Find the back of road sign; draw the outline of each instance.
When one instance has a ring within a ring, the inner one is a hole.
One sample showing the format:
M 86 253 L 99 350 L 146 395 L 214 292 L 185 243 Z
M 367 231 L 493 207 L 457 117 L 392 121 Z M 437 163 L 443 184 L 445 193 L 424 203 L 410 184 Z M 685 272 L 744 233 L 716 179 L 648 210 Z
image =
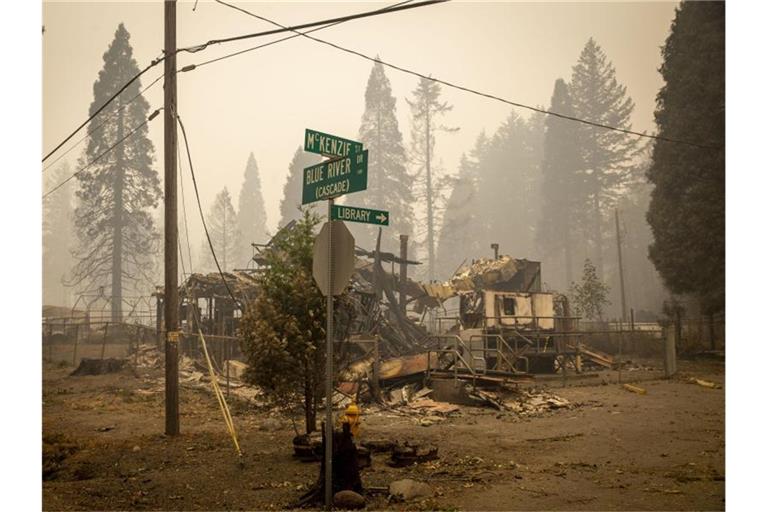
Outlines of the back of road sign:
M 345 290 L 354 271 L 355 258 L 354 253 L 355 240 L 343 222 L 339 221 L 332 221 L 334 227 L 330 230 L 329 222 L 324 223 L 314 242 L 313 251 L 313 277 L 323 295 L 328 296 L 331 291 L 333 296 L 340 295 Z M 329 235 L 332 230 L 333 239 L 333 287 L 328 286 L 328 246 L 330 239 Z

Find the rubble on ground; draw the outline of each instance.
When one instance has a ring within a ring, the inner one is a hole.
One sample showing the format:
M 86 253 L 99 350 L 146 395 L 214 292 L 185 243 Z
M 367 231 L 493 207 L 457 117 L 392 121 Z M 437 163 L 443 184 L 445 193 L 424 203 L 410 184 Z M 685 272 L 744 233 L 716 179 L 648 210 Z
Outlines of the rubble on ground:
M 528 390 L 519 392 L 510 399 L 504 401 L 504 406 L 507 410 L 515 413 L 521 416 L 534 416 L 548 411 L 566 408 L 572 408 L 574 405 L 569 401 L 554 394 L 544 391 Z
M 431 445 L 412 444 L 407 441 L 404 443 L 397 443 L 392 447 L 391 458 L 387 465 L 394 467 L 403 467 L 438 459 L 438 450 L 437 446 Z
M 82 358 L 79 365 L 69 376 L 101 375 L 109 373 L 115 373 L 120 371 L 126 366 L 127 360 L 123 359 L 108 358 L 106 359 L 100 359 Z
M 416 481 L 411 479 L 400 479 L 402 480 L 393 481 L 389 487 L 389 494 L 392 499 L 398 501 L 406 501 L 421 497 L 432 497 L 434 492 L 430 485 L 423 482 Z
M 366 414 L 380 414 L 393 413 L 414 418 L 416 423 L 425 426 L 441 422 L 453 416 L 461 415 L 467 406 L 436 400 L 430 396 L 433 392 L 431 388 L 415 383 L 410 383 L 402 386 L 389 389 L 382 392 L 383 404 L 371 404 L 366 409 Z M 473 401 L 471 407 L 488 407 L 503 413 L 511 413 L 522 417 L 533 416 L 560 409 L 570 409 L 577 405 L 548 391 L 531 389 L 523 390 L 500 389 L 496 391 L 483 390 L 479 388 L 474 388 L 468 383 L 462 383 L 467 396 Z
M 135 356 L 136 367 L 146 369 L 158 369 L 164 367 L 164 354 L 161 353 L 155 345 L 142 345 L 138 347 L 138 352 Z

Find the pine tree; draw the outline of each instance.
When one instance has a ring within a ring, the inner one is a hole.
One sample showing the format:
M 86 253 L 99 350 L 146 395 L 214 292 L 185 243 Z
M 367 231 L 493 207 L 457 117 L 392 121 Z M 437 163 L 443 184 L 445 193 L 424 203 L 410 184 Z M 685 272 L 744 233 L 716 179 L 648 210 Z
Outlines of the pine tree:
M 541 136 L 532 134 L 532 130 L 541 130 L 540 123 L 529 123 L 515 113 L 511 114 L 488 142 L 478 162 L 478 203 L 481 208 L 480 214 L 484 220 L 475 236 L 483 250 L 490 252 L 490 243 L 499 243 L 502 251 L 520 258 L 528 258 L 535 254 L 534 236 L 538 212 L 531 210 L 529 194 L 538 188 L 538 182 L 540 175 L 540 148 L 530 143 Z
M 157 172 L 153 167 L 154 147 L 148 136 L 146 125 L 141 126 L 147 119 L 150 104 L 139 93 L 142 84 L 137 79 L 110 105 L 117 109 L 107 108 L 90 122 L 87 147 L 80 161 L 80 167 L 96 159 L 123 138 L 127 138 L 93 164 L 87 171 L 78 175 L 79 189 L 76 194 L 79 201 L 75 214 L 75 223 L 79 240 L 77 255 L 78 262 L 73 271 L 73 284 L 81 289 L 90 290 L 103 286 L 110 291 L 113 322 L 121 321 L 124 288 L 138 289 L 141 285 L 154 286 L 147 274 L 152 265 L 152 253 L 156 248 L 157 231 L 152 216 L 152 209 L 157 207 L 161 194 Z M 94 84 L 94 99 L 88 111 L 92 114 L 139 71 L 129 41 L 130 35 L 122 23 L 118 26 L 114 39 L 104 55 L 104 66 Z
M 43 200 L 43 239 L 42 243 L 43 255 L 43 304 L 68 306 L 70 293 L 66 286 L 66 278 L 72 266 L 72 259 L 71 252 L 73 241 L 73 194 L 71 182 L 68 182 L 51 195 Z M 45 177 L 47 190 L 65 181 L 72 173 L 69 165 L 65 162 L 48 172 Z
M 238 228 L 236 215 L 232 204 L 231 197 L 226 187 L 215 197 L 214 202 L 206 218 L 206 222 L 212 245 L 222 271 L 228 272 L 235 268 L 241 268 L 246 262 L 239 260 L 238 250 L 240 246 L 241 234 Z M 207 239 L 204 239 L 202 249 L 204 268 L 211 271 L 217 270 Z
M 657 141 L 654 148 L 648 178 L 654 186 L 647 218 L 655 238 L 650 248 L 650 257 L 670 290 L 676 293 L 688 293 L 698 297 L 705 315 L 721 311 L 725 308 L 725 4 L 718 2 L 684 2 L 677 8 L 670 34 L 662 51 L 664 61 L 660 70 L 665 83 L 657 96 L 656 122 L 659 136 L 697 141 L 721 149 L 706 149 Z
M 483 222 L 482 209 L 478 201 L 478 161 L 488 140 L 483 132 L 477 139 L 475 147 L 469 157 L 462 155 L 458 172 L 453 182 L 453 187 L 447 202 L 438 241 L 436 262 L 438 279 L 444 280 L 449 278 L 465 260 L 480 256 L 481 248 L 478 242 L 477 234 Z
M 657 311 L 665 297 L 666 293 L 659 275 L 648 256 L 648 245 L 653 241 L 650 227 L 647 222 L 646 217 L 650 200 L 651 185 L 643 181 L 639 181 L 629 187 L 626 194 L 620 198 L 617 205 L 619 212 L 620 226 L 624 264 L 624 274 L 627 300 L 629 305 L 637 311 L 645 311 L 650 312 Z M 618 289 L 619 285 L 617 278 L 613 283 L 612 288 Z M 618 303 L 620 297 L 616 295 L 614 301 Z M 643 170 L 647 170 L 647 164 Z
M 399 247 L 398 234 L 410 234 L 412 230 L 413 178 L 408 174 L 406 166 L 407 162 L 406 154 L 396 115 L 396 101 L 392 94 L 390 83 L 380 62 L 375 62 L 369 77 L 365 94 L 365 110 L 362 117 L 359 133 L 359 139 L 369 151 L 368 176 L 368 187 L 364 194 L 350 195 L 346 199 L 356 205 L 390 211 L 391 221 L 387 236 L 382 238 L 382 250 L 395 251 Z M 357 243 L 366 248 L 372 249 L 375 244 L 375 230 L 363 225 L 353 227 Z
M 417 168 L 415 175 L 423 192 L 420 196 L 425 202 L 426 214 L 427 279 L 432 282 L 435 278 L 435 231 L 436 215 L 435 208 L 437 203 L 442 200 L 442 195 L 436 184 L 436 180 L 434 164 L 434 151 L 436 140 L 436 132 L 441 131 L 455 132 L 459 128 L 447 128 L 437 124 L 439 118 L 454 108 L 446 102 L 439 102 L 441 89 L 438 83 L 422 77 L 413 93 L 413 100 L 406 100 L 411 109 L 412 117 L 412 140 L 411 161 Z
M 578 210 L 577 199 L 582 196 L 577 190 L 579 183 L 576 174 L 578 167 L 579 152 L 576 143 L 574 126 L 572 122 L 553 116 L 548 116 L 545 121 L 545 130 L 542 167 L 541 206 L 536 240 L 547 274 L 556 276 L 546 280 L 557 289 L 564 289 L 572 280 L 574 231 L 577 225 L 575 216 Z M 574 115 L 567 83 L 562 79 L 558 79 L 555 83 L 550 110 L 567 115 Z
M 479 252 L 479 248 L 473 247 L 474 243 L 471 228 L 477 223 L 476 206 L 476 195 L 477 195 L 475 162 L 470 161 L 464 153 L 461 158 L 457 175 L 453 180 L 453 187 L 447 202 L 436 250 L 436 275 L 439 280 L 448 279 L 461 263 L 464 254 L 470 255 Z
M 292 160 L 289 166 L 288 175 L 283 191 L 283 197 L 280 206 L 281 219 L 277 227 L 284 227 L 293 220 L 298 220 L 302 218 L 302 214 L 300 210 L 303 179 L 303 169 L 319 163 L 322 159 L 319 155 L 304 152 L 300 145 L 295 152 Z
M 238 262 L 244 262 L 249 261 L 252 253 L 250 243 L 265 243 L 267 239 L 266 216 L 258 167 L 253 153 L 250 153 L 247 163 L 242 187 L 239 195 L 237 217 L 237 225 L 241 235 L 238 253 Z
M 585 228 L 584 237 L 592 242 L 595 264 L 599 275 L 603 274 L 604 231 L 607 227 L 606 221 L 615 204 L 617 195 L 628 178 L 638 146 L 638 139 L 628 134 L 613 130 L 608 130 L 577 123 L 575 127 L 580 156 L 578 160 L 581 167 L 577 172 L 582 183 L 578 188 L 582 193 L 577 203 L 583 207 L 579 215 Z M 625 129 L 631 129 L 630 118 L 635 105 L 626 92 L 626 87 L 617 82 L 614 68 L 599 45 L 590 37 L 572 71 L 570 91 L 574 114 L 580 118 Z

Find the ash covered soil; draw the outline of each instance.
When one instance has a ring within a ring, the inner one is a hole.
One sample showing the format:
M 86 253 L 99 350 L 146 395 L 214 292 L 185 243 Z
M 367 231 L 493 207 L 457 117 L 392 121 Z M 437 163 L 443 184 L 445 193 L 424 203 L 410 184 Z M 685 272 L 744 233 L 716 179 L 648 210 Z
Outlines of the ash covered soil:
M 723 510 L 725 505 L 724 389 L 712 389 L 687 382 L 690 376 L 724 385 L 724 365 L 710 362 L 680 362 L 681 375 L 677 379 L 640 382 L 647 395 L 631 393 L 617 384 L 564 387 L 552 382 L 547 390 L 569 401 L 570 405 L 527 415 L 466 406 L 438 422 L 423 422 L 423 417 L 401 410 L 364 413 L 361 438 L 427 444 L 438 447 L 439 459 L 404 468 L 388 467 L 389 454 L 373 453 L 373 465 L 361 471 L 364 487 L 383 488 L 404 477 L 429 483 L 435 496 L 406 502 L 389 501 L 385 493 L 368 497 L 368 510 Z M 279 510 L 291 506 L 318 477 L 319 464 L 300 462 L 292 457 L 293 428 L 289 418 L 233 398 L 230 405 L 244 455 L 239 463 L 212 392 L 203 388 L 180 387 L 182 435 L 172 438 L 164 436 L 163 372 L 159 369 L 126 370 L 110 375 L 71 377 L 72 368 L 43 367 L 43 505 L 45 510 Z

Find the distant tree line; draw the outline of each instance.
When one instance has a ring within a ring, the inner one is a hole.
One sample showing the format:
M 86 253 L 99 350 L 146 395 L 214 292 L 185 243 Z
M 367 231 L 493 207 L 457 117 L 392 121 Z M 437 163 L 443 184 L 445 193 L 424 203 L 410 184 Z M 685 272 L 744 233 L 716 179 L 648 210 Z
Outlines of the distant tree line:
M 649 144 L 634 136 L 536 113 L 524 118 L 513 112 L 492 134 L 480 133 L 473 147 L 462 156 L 455 172 L 446 171 L 436 150 L 453 129 L 440 123 L 452 112 L 437 83 L 421 78 L 408 101 L 412 124 L 410 147 L 406 147 L 398 124 L 396 99 L 381 62 L 375 62 L 368 78 L 358 138 L 370 150 L 368 189 L 353 204 L 391 211 L 392 224 L 382 238 L 383 250 L 398 251 L 397 234 L 410 234 L 412 255 L 426 262 L 415 278 L 446 280 L 464 261 L 491 254 L 490 243 L 500 243 L 502 253 L 543 262 L 543 282 L 552 289 L 568 291 L 589 259 L 596 279 L 606 282 L 612 305 L 620 304 L 615 239 L 621 237 L 627 298 L 638 309 L 657 309 L 666 291 L 693 296 L 708 314 L 724 309 L 725 214 L 724 191 L 724 4 L 682 1 L 662 53 L 664 62 L 660 70 L 665 83 L 657 97 L 656 124 L 662 137 L 700 141 L 716 149 L 661 142 Z M 160 262 L 162 234 L 158 226 L 159 178 L 154 166 L 154 149 L 147 135 L 148 104 L 139 94 L 138 80 L 116 100 L 117 110 L 107 109 L 90 123 L 87 147 L 79 164 L 89 162 L 134 129 L 134 135 L 78 177 L 76 190 L 65 188 L 44 203 L 44 270 L 46 301 L 58 301 L 52 294 L 57 281 L 84 291 L 100 287 L 114 300 L 113 316 L 120 317 L 123 291 L 146 291 L 162 280 Z M 590 37 L 567 79 L 556 79 L 548 110 L 630 130 L 634 104 L 603 49 Z M 225 271 L 248 265 L 252 242 L 264 242 L 269 236 L 256 156 L 249 154 L 236 210 L 226 188 L 218 194 L 206 217 L 214 247 Z M 94 86 L 93 112 L 138 70 L 124 25 L 120 25 L 104 57 L 104 65 Z M 303 169 L 321 160 L 298 146 L 289 165 L 277 227 L 302 218 L 300 194 Z M 375 228 L 352 224 L 358 245 L 372 249 L 376 240 Z M 215 270 L 206 239 L 194 270 Z M 56 181 L 68 173 L 64 167 L 45 179 Z M 615 209 L 619 212 L 619 233 L 613 221 Z

